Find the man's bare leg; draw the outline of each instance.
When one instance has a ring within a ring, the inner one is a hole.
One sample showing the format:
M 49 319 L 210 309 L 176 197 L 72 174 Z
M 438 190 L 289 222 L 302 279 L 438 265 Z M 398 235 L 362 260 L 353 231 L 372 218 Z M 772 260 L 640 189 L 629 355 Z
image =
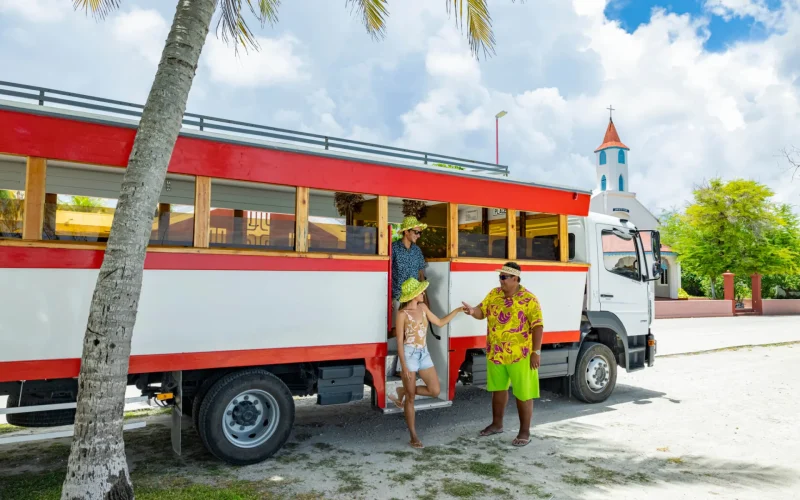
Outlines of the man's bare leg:
M 520 422 L 519 432 L 516 439 L 511 443 L 517 446 L 525 444 L 530 440 L 530 427 L 532 419 L 534 399 L 526 401 L 521 401 L 515 398 Z
M 496 391 L 492 393 L 492 423 L 480 432 L 481 437 L 503 432 L 503 421 L 505 408 L 508 402 L 508 390 Z

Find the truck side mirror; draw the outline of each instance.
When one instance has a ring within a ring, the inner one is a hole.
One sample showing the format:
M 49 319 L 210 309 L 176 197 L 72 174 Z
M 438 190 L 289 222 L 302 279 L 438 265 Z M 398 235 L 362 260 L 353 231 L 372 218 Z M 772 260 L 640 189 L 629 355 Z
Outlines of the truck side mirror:
M 660 237 L 660 233 L 657 231 L 651 231 L 651 244 L 654 262 L 653 265 L 653 278 L 656 279 L 660 278 L 663 271 L 662 266 L 661 246 Z

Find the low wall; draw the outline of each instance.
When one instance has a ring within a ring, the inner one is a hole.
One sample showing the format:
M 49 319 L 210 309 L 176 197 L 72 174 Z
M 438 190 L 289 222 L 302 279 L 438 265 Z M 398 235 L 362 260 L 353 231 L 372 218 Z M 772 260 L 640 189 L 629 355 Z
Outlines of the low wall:
M 800 315 L 800 299 L 778 299 L 774 300 L 762 300 L 763 315 Z
M 711 317 L 733 317 L 733 301 L 725 300 L 676 300 L 674 301 L 659 301 L 655 302 L 655 315 L 657 319 L 682 318 Z

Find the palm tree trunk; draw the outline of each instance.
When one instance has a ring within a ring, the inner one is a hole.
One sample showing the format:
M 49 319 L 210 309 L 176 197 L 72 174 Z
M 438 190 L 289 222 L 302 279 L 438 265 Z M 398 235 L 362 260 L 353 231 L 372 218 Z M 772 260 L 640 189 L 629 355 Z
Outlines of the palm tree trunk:
M 83 345 L 74 435 L 61 499 L 128 499 L 134 496 L 126 461 L 122 431 L 124 401 L 132 336 L 141 289 L 145 253 L 153 222 L 153 214 L 165 177 L 169 161 L 180 130 L 188 96 L 216 4 L 216 0 L 180 0 L 157 72 L 141 118 L 125 175 L 110 235 L 91 304 Z

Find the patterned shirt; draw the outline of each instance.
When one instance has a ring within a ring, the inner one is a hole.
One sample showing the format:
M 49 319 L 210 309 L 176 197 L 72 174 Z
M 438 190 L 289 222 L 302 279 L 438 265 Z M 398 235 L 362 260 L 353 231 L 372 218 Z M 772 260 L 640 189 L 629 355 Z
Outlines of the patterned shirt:
M 533 329 L 538 326 L 543 326 L 543 318 L 540 306 L 536 296 L 520 285 L 519 291 L 511 298 L 505 298 L 503 291 L 499 287 L 492 290 L 478 306 L 487 319 L 487 360 L 498 365 L 508 365 L 527 358 L 532 350 L 533 334 Z
M 417 245 L 413 244 L 407 249 L 401 239 L 392 243 L 392 295 L 393 299 L 400 299 L 402 283 L 412 277 L 419 278 L 419 271 L 426 269 L 427 265 L 421 250 Z

